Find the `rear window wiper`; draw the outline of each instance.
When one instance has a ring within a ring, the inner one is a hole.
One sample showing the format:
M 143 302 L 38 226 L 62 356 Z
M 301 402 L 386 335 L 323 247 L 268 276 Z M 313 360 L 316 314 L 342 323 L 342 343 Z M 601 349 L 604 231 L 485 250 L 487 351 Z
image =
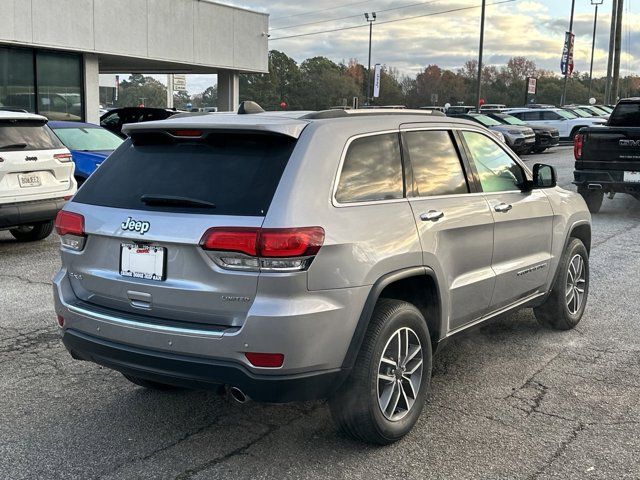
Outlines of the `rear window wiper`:
M 14 144 L 9 144 L 1 146 L 0 145 L 0 149 L 10 149 L 8 148 L 22 149 L 26 148 L 28 145 L 25 143 L 12 143 Z
M 140 197 L 141 202 L 147 205 L 162 205 L 173 206 L 198 207 L 215 208 L 216 206 L 214 203 L 206 201 L 188 197 L 164 195 L 149 194 L 145 194 Z

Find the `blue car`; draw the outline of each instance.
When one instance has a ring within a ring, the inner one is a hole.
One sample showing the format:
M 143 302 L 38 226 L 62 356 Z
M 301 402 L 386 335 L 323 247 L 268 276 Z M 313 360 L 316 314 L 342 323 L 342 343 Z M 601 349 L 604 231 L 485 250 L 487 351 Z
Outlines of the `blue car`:
M 75 167 L 75 176 L 79 187 L 96 169 L 123 141 L 120 137 L 97 125 L 88 123 L 67 121 L 49 121 L 48 125 L 55 133 L 62 142 L 71 152 Z

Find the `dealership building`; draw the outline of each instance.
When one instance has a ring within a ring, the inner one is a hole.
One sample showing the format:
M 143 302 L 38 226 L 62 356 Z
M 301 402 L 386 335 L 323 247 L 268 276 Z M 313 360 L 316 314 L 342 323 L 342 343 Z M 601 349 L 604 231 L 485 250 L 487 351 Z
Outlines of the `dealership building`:
M 266 14 L 219 4 L 205 0 L 2 0 L 0 19 L 0 108 L 17 108 L 44 115 L 54 120 L 81 120 L 95 123 L 99 122 L 99 75 L 119 72 L 153 74 L 218 74 L 218 108 L 222 111 L 234 110 L 238 105 L 239 74 L 268 72 L 268 18 Z

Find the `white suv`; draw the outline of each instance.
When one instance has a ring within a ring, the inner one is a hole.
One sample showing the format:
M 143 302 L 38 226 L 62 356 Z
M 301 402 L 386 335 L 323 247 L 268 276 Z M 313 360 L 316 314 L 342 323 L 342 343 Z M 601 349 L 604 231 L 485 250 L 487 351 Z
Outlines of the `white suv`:
M 559 108 L 522 108 L 518 109 L 510 109 L 506 112 L 518 118 L 533 126 L 538 125 L 542 125 L 557 128 L 561 138 L 572 139 L 582 127 L 604 125 L 607 120 L 600 118 L 581 118 L 574 114 L 566 110 Z
M 0 110 L 0 230 L 9 229 L 12 235 L 19 241 L 32 241 L 44 239 L 53 231 L 53 220 L 66 201 L 75 193 L 77 186 L 73 176 L 74 164 L 70 153 L 46 124 L 48 120 L 43 116 L 22 112 Z

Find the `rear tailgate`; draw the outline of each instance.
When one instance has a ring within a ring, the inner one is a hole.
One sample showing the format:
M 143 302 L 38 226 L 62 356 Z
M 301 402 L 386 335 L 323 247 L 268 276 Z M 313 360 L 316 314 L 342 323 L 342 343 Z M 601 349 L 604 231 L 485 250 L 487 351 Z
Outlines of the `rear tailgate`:
M 640 127 L 605 127 L 588 129 L 583 137 L 582 158 L 576 164 L 577 169 L 609 170 L 622 171 L 640 171 Z
M 0 203 L 10 203 L 62 196 L 68 194 L 71 187 L 74 166 L 69 152 L 46 126 L 44 121 L 25 120 L 0 120 Z
M 258 273 L 251 271 L 232 271 L 221 268 L 200 246 L 204 233 L 212 227 L 260 227 L 297 139 L 282 135 L 253 132 L 200 132 L 187 130 L 179 132 L 195 138 L 183 138 L 161 132 L 137 132 L 112 154 L 88 180 L 65 209 L 84 215 L 86 243 L 82 252 L 63 251 L 63 263 L 67 269 L 74 293 L 83 302 L 132 314 L 147 315 L 152 322 L 161 319 L 216 325 L 241 326 L 256 294 Z M 151 259 L 146 266 L 139 264 L 142 257 Z M 139 274 L 144 271 L 151 274 L 145 277 Z M 184 202 L 185 197 L 194 203 Z

